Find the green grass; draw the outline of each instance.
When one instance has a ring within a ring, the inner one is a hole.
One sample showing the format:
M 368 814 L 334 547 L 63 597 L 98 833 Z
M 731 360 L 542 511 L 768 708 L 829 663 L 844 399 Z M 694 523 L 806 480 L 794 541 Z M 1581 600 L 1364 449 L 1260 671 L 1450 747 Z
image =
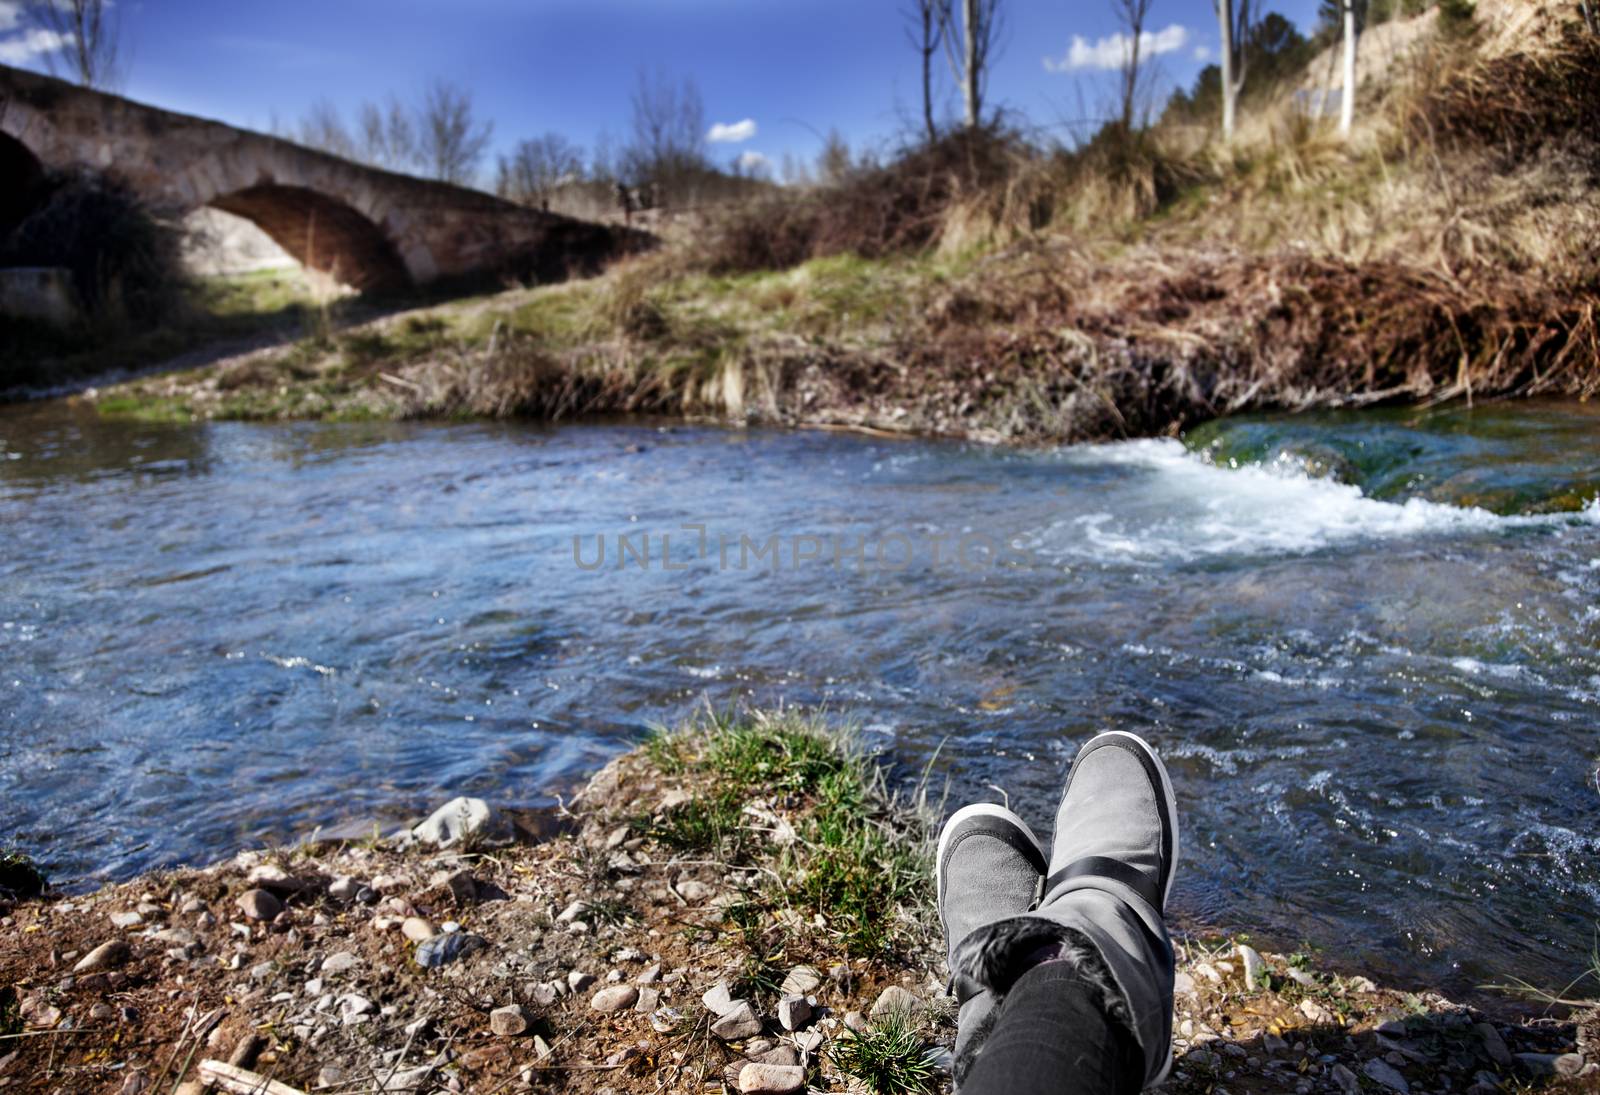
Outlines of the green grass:
M 902 910 L 926 907 L 931 883 L 926 826 L 903 811 L 890 810 L 882 771 L 847 732 L 832 729 L 819 719 L 790 713 L 708 714 L 684 731 L 652 733 L 644 745 L 646 755 L 663 773 L 681 775 L 696 797 L 660 818 L 636 817 L 632 827 L 676 851 L 717 857 L 731 866 L 760 866 L 763 883 L 724 916 L 724 929 L 767 958 L 784 944 L 772 937 L 771 922 L 777 912 L 787 909 L 785 931 L 791 936 L 813 932 L 819 915 L 829 937 L 852 955 L 886 958 L 894 954 L 906 934 Z M 784 824 L 795 830 L 780 840 L 771 830 Z
M 934 1091 L 938 1078 L 938 1069 L 928 1056 L 929 1047 L 924 1039 L 920 1022 L 913 1015 L 891 1011 L 862 1033 L 848 1031 L 834 1042 L 831 1053 L 835 1064 L 845 1073 L 879 1095 L 922 1095 Z

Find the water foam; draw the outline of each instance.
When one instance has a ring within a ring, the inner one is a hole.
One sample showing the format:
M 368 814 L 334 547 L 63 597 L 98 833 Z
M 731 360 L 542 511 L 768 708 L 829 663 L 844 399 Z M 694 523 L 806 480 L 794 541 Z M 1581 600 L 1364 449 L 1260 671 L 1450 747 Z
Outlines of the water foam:
M 1562 527 L 1578 524 L 1600 525 L 1600 498 L 1594 499 L 1579 513 L 1503 517 L 1482 508 L 1455 506 L 1414 497 L 1396 503 L 1367 497 L 1358 486 L 1310 476 L 1290 462 L 1222 468 L 1192 453 L 1174 439 L 1152 439 L 1064 449 L 1062 459 L 1075 466 L 1129 468 L 1146 474 L 1120 489 L 1113 508 L 1097 503 L 1095 511 L 1056 521 L 1037 549 L 1128 560 L 1181 560 L 1244 554 L 1299 554 L 1355 542 L 1403 539 L 1442 535 L 1491 534 L 1518 528 Z M 1062 545 L 1062 532 L 1077 543 Z

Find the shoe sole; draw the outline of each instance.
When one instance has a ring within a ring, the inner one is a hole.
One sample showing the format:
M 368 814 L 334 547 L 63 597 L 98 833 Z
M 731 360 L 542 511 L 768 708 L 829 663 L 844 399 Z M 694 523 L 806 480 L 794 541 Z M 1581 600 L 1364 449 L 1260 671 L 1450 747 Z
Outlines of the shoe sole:
M 1013 825 L 1023 834 L 1035 849 L 1041 861 L 1048 862 L 1044 854 L 1042 845 L 1031 829 L 1022 818 L 1007 808 L 993 803 L 977 803 L 963 807 L 949 818 L 941 831 L 937 847 L 935 864 L 936 872 L 936 898 L 941 928 L 945 928 L 943 913 L 943 874 L 945 855 L 954 832 L 960 823 L 973 817 L 984 816 L 996 817 Z
M 1179 862 L 1181 842 L 1176 798 L 1165 766 L 1156 752 L 1143 738 L 1131 732 L 1118 730 L 1102 732 L 1080 749 L 1079 756 L 1097 742 L 1107 738 L 1119 738 L 1137 747 L 1150 761 L 1160 779 L 1160 791 L 1167 803 L 1167 815 L 1171 830 L 1171 848 L 1166 882 L 1162 894 L 1162 907 L 1159 911 L 1163 917 Z M 1174 1065 L 1171 1039 L 1169 1034 L 1169 1044 L 1164 1064 L 1157 1076 L 1144 1086 L 1145 1090 L 1159 1086 L 1166 1082 Z

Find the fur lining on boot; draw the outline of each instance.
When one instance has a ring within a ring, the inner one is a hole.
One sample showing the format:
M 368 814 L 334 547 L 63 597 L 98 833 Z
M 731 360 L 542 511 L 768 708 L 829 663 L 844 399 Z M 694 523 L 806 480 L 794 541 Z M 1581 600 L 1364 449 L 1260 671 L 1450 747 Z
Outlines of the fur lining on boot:
M 1117 1024 L 1132 1034 L 1133 1026 L 1128 1004 L 1116 986 L 1109 968 L 1091 941 L 1081 933 L 1039 917 L 1019 916 L 989 924 L 969 935 L 958 944 L 951 959 L 952 983 L 957 998 L 963 1002 L 982 991 L 994 994 L 996 1004 L 983 1015 L 978 1028 L 963 1039 L 963 1050 L 953 1061 L 952 1078 L 959 1089 L 986 1042 L 1011 987 L 1025 973 L 1040 963 L 1039 952 L 1054 953 L 1048 960 L 1070 963 L 1098 998 L 1095 1003 Z

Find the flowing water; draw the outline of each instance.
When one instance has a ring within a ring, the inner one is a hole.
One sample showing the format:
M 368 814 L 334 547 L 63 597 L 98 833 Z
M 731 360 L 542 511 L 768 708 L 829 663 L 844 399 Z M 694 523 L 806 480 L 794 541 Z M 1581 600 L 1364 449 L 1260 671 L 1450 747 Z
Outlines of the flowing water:
M 1173 902 L 1186 923 L 1248 929 L 1258 941 L 1323 947 L 1369 972 L 1462 988 L 1514 975 L 1559 986 L 1582 968 L 1600 910 L 1600 735 L 1600 413 L 1565 405 L 1231 421 L 1190 438 L 1029 452 L 829 434 L 649 426 L 116 424 L 61 404 L 0 408 L 0 831 L 77 885 L 290 836 L 343 817 L 404 817 L 459 792 L 517 805 L 545 805 L 657 722 L 736 697 L 825 705 L 856 720 L 912 777 L 925 764 L 956 801 L 997 788 L 1044 830 L 1071 753 L 1098 728 L 1146 733 L 1167 757 L 1184 813 L 1185 859 Z

